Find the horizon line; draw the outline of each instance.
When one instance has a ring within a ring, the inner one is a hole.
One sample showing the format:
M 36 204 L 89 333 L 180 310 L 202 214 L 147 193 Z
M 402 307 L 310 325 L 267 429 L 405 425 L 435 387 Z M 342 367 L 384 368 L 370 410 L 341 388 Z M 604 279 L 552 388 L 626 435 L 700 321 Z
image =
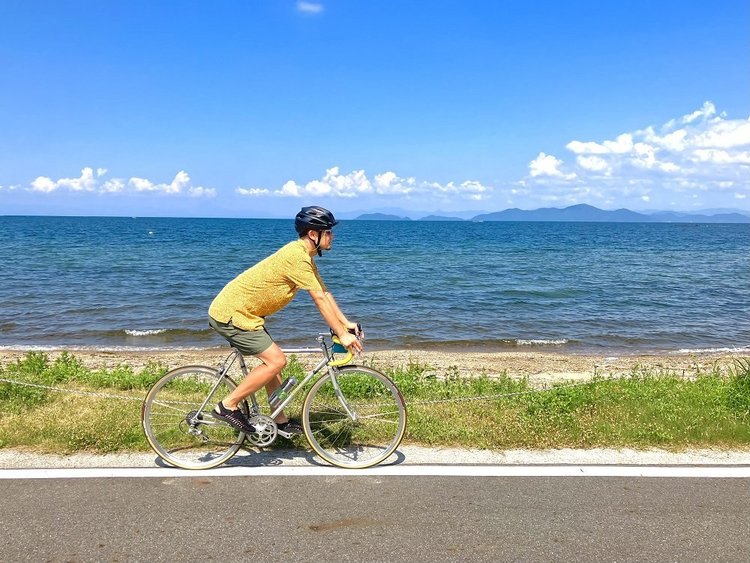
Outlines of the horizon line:
M 492 211 L 457 211 L 452 215 L 440 210 L 432 211 L 425 211 L 402 209 L 396 207 L 387 211 L 369 211 L 361 210 L 336 212 L 339 216 L 356 214 L 356 217 L 341 220 L 356 220 L 363 215 L 381 215 L 399 218 L 393 220 L 419 220 L 434 216 L 462 221 L 471 222 L 478 216 L 503 213 L 507 211 L 533 212 L 551 210 L 562 211 L 577 207 L 587 207 L 597 211 L 610 212 L 624 211 L 641 215 L 645 217 L 666 213 L 671 213 L 692 216 L 714 217 L 718 215 L 737 214 L 750 217 L 750 209 L 732 208 L 710 208 L 691 211 L 664 209 L 647 211 L 643 210 L 639 211 L 623 207 L 608 209 L 600 208 L 590 204 L 581 203 L 560 207 L 539 207 L 532 209 L 524 209 L 515 207 Z M 221 219 L 245 219 L 292 220 L 293 216 L 268 215 L 264 216 L 220 215 L 146 215 L 120 214 L 67 214 L 45 213 L 10 213 L 0 215 L 0 217 L 54 217 L 131 218 L 135 219 L 146 218 Z M 475 213 L 474 217 L 467 219 L 456 216 L 468 213 Z M 410 215 L 415 216 L 420 215 L 420 219 L 411 219 Z M 403 213 L 408 215 L 399 216 L 395 213 Z

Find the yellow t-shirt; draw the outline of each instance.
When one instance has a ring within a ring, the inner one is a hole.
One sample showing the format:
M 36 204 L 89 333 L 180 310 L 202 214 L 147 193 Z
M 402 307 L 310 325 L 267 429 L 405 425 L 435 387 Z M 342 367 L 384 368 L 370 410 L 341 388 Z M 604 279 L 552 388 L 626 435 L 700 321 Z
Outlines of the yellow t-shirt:
M 245 330 L 259 330 L 264 324 L 264 317 L 279 311 L 292 300 L 298 289 L 325 291 L 325 286 L 321 279 L 316 266 L 302 240 L 296 240 L 286 245 L 270 256 L 240 274 L 226 285 L 215 298 L 209 308 L 209 315 L 219 322 L 227 323 L 231 321 L 235 327 Z

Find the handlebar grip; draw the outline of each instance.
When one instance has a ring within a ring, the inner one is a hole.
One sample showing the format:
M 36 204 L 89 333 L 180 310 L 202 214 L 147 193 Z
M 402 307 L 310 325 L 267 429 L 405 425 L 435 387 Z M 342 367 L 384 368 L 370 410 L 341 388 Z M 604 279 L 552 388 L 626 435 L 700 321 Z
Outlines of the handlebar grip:
M 335 335 L 332 339 L 333 340 L 332 353 L 342 353 L 346 354 L 343 358 L 334 361 L 328 362 L 330 366 L 336 367 L 349 364 L 353 357 L 353 353 L 342 345 L 339 340 Z
M 347 353 L 348 349 L 342 345 L 338 337 L 334 336 L 333 335 L 332 342 L 333 340 L 332 352 L 337 353 Z

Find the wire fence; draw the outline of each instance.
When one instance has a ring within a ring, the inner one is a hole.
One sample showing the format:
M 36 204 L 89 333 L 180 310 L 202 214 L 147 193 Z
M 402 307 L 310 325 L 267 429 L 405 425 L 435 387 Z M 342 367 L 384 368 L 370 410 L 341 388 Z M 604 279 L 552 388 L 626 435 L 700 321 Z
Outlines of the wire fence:
M 662 373 L 667 373 L 683 379 L 691 379 L 703 372 L 704 367 L 697 364 L 688 368 L 674 368 L 666 366 L 629 366 L 607 364 L 593 366 L 593 372 L 591 378 L 581 381 L 559 381 L 546 384 L 538 388 L 510 392 L 463 397 L 455 397 L 440 399 L 425 399 L 408 401 L 408 405 L 423 405 L 481 401 L 491 401 L 514 397 L 593 385 L 651 373 L 655 371 Z M 65 387 L 60 387 L 6 378 L 0 378 L 0 383 L 39 389 L 61 393 L 107 399 L 143 402 L 145 394 L 138 396 L 126 395 L 89 391 Z M 601 375 L 606 371 L 608 376 Z
M 559 383 L 542 388 L 486 395 L 480 395 L 464 397 L 456 397 L 441 399 L 428 399 L 408 401 L 408 405 L 422 405 L 482 401 L 491 401 L 518 396 L 536 394 L 559 390 L 585 386 L 621 379 L 621 377 L 608 377 L 596 376 L 593 378 L 585 381 L 565 383 Z M 4 378 L 0 378 L 0 383 L 40 389 L 54 392 L 99 398 L 142 402 L 145 395 L 137 396 L 123 395 L 108 393 L 88 391 L 77 389 L 40 384 Z
M 100 398 L 136 401 L 143 401 L 143 397 L 138 397 L 105 393 L 87 391 L 76 389 L 65 388 L 46 385 L 27 382 L 4 378 L 0 378 L 0 383 L 6 383 L 19 386 L 42 389 L 49 391 L 86 396 L 90 396 Z

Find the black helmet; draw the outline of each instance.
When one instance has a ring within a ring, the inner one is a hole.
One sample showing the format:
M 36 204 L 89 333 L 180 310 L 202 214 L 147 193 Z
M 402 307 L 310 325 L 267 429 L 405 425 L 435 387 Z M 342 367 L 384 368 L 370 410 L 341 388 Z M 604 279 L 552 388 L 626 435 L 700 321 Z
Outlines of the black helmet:
M 307 232 L 311 230 L 316 231 L 329 230 L 338 223 L 332 213 L 323 207 L 315 206 L 303 207 L 299 213 L 295 216 L 295 228 L 298 234 L 302 236 Z

